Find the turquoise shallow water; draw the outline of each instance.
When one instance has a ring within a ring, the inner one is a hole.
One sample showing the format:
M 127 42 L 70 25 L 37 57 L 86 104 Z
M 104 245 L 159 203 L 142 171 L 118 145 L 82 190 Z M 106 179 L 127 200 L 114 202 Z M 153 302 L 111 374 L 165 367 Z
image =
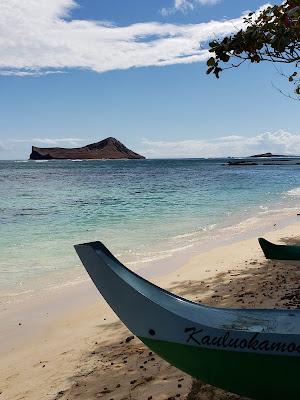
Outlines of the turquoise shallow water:
M 300 166 L 276 166 L 226 167 L 223 160 L 141 160 L 119 161 L 60 161 L 34 162 L 0 161 L 0 292 L 14 292 L 40 278 L 48 276 L 55 271 L 68 271 L 79 263 L 73 249 L 73 244 L 85 241 L 102 240 L 116 254 L 133 265 L 149 260 L 162 258 L 193 244 L 225 227 L 259 214 L 296 206 L 300 195 Z

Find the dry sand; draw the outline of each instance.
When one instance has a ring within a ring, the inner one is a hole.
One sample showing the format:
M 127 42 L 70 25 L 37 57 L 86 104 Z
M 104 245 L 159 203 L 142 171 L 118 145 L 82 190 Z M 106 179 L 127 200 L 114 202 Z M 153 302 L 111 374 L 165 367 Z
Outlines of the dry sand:
M 0 357 L 0 400 L 39 400 L 43 399 L 56 400 L 88 400 L 92 399 L 115 400 L 165 400 L 169 399 L 206 400 L 236 400 L 242 398 L 222 391 L 203 383 L 194 381 L 187 375 L 166 363 L 148 349 L 126 329 L 100 297 L 89 305 L 78 306 L 47 325 L 47 329 L 34 336 L 21 345 L 15 346 Z M 300 264 L 296 262 L 277 262 L 265 260 L 255 237 L 246 240 L 225 245 L 192 257 L 186 264 L 166 275 L 151 279 L 159 285 L 192 300 L 222 307 L 300 308 Z M 290 225 L 267 233 L 266 238 L 278 242 L 300 243 L 300 220 Z M 21 336 L 25 325 L 15 326 Z M 89 291 L 95 290 L 89 285 Z

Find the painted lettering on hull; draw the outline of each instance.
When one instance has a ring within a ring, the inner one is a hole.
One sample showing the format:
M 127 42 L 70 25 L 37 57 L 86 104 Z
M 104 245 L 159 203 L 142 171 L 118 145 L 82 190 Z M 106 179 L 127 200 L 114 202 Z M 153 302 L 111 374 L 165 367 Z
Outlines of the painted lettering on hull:
M 214 336 L 206 332 L 205 329 L 198 329 L 195 327 L 185 328 L 185 331 L 188 335 L 186 341 L 188 343 L 193 343 L 201 347 L 210 348 L 216 348 L 226 350 L 231 350 L 251 352 L 274 353 L 284 355 L 300 356 L 300 344 L 292 341 L 288 342 L 283 340 L 281 341 L 274 341 L 264 338 L 265 335 L 259 333 L 255 333 L 248 338 L 234 336 L 230 331 L 226 331 L 223 335 Z

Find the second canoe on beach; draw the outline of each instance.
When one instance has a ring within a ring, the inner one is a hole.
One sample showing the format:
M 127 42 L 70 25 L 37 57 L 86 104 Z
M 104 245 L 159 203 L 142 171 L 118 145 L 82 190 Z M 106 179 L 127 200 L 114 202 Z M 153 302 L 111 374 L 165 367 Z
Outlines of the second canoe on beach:
M 268 259 L 275 260 L 287 260 L 300 261 L 300 246 L 298 245 L 278 245 L 274 244 L 263 238 L 259 238 L 258 240 L 266 258 Z
M 93 242 L 75 246 L 76 251 L 90 276 L 98 289 L 108 303 L 128 328 L 150 348 L 171 364 L 194 377 L 219 388 L 257 400 L 286 400 L 299 398 L 300 338 L 300 310 L 223 309 L 201 305 L 184 299 L 154 285 L 128 269 L 115 258 L 101 242 Z

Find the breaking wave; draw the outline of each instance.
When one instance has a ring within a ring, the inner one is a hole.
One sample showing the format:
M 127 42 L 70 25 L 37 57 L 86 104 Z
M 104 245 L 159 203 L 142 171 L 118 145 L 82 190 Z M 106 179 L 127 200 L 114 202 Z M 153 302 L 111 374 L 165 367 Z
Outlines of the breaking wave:
M 286 192 L 286 194 L 288 194 L 290 196 L 299 197 L 300 195 L 300 187 L 298 187 L 293 189 L 292 189 Z

